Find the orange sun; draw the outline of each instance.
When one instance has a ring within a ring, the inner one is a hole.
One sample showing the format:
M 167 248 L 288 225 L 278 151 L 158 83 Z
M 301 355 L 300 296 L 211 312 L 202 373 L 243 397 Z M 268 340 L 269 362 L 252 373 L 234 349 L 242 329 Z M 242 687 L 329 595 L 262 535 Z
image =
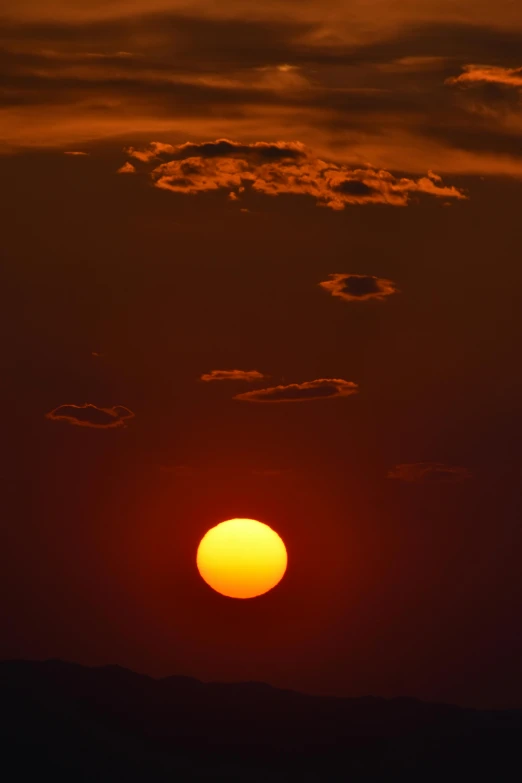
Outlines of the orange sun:
M 266 524 L 250 519 L 232 519 L 221 523 L 209 530 L 200 542 L 197 553 L 197 566 L 200 574 L 206 583 L 215 590 L 225 596 L 244 599 L 262 595 L 279 583 L 285 573 L 287 565 L 287 554 L 285 546 L 279 535 Z

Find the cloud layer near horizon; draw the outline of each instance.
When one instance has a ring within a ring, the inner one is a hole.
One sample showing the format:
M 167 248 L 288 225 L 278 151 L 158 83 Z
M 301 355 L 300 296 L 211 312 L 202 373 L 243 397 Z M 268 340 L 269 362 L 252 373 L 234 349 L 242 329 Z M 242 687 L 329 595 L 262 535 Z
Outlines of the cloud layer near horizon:
M 235 400 L 257 403 L 285 403 L 320 400 L 351 396 L 358 393 L 358 384 L 340 379 L 319 379 L 296 384 L 283 385 L 250 391 L 239 394 L 234 397 Z
M 71 404 L 59 406 L 45 415 L 46 418 L 52 421 L 66 422 L 75 426 L 99 429 L 108 429 L 123 428 L 127 426 L 127 420 L 134 418 L 135 414 L 129 409 L 124 406 L 119 405 L 108 408 L 100 407 L 87 403 L 88 404 L 77 405 Z

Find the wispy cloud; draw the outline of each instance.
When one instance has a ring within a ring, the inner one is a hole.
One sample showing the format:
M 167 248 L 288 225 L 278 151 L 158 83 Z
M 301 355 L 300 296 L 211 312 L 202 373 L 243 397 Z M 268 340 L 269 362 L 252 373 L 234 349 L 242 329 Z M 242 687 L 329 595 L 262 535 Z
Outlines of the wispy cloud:
M 522 67 L 514 68 L 486 65 L 479 65 L 472 64 L 464 66 L 463 73 L 457 76 L 450 77 L 446 80 L 446 84 L 450 85 L 465 86 L 470 86 L 480 83 L 489 83 L 522 88 Z
M 356 10 L 341 0 L 296 4 L 296 0 L 260 3 L 235 1 L 222 7 L 210 0 L 149 0 L 111 0 L 69 3 L 63 0 L 17 0 L 0 28 L 0 55 L 3 85 L 0 98 L 2 152 L 31 146 L 81 150 L 87 140 L 127 138 L 130 145 L 168 133 L 165 141 L 216 138 L 216 134 L 253 142 L 258 138 L 298 138 L 319 152 L 320 157 L 359 167 L 419 177 L 435 163 L 443 173 L 499 173 L 520 177 L 522 158 L 514 141 L 505 147 L 512 117 L 483 115 L 479 123 L 443 84 L 461 63 L 493 63 L 513 80 L 522 47 L 521 15 L 515 0 L 499 0 L 493 5 L 485 0 L 459 0 L 451 12 L 441 0 L 390 0 L 358 1 Z M 281 15 L 281 3 L 290 11 Z M 461 12 L 464 2 L 470 14 Z
M 245 392 L 235 396 L 234 399 L 242 401 L 257 403 L 285 403 L 320 400 L 355 395 L 358 391 L 358 384 L 340 379 L 318 379 L 298 384 L 283 385 Z
M 393 294 L 398 292 L 396 285 L 390 280 L 369 275 L 349 274 L 330 274 L 329 280 L 319 283 L 320 287 L 328 291 L 333 296 L 338 297 L 346 301 L 356 301 L 383 300 Z
M 119 405 L 108 408 L 100 407 L 87 403 L 88 404 L 77 405 L 71 404 L 59 406 L 45 415 L 46 418 L 52 421 L 66 422 L 75 426 L 99 429 L 108 429 L 123 428 L 127 426 L 127 420 L 134 418 L 135 414 L 129 409 L 124 406 Z
M 64 151 L 64 155 L 73 156 L 84 157 L 89 155 L 89 153 L 84 151 Z
M 473 476 L 467 468 L 460 466 L 454 466 L 436 462 L 421 462 L 417 463 L 405 463 L 396 465 L 388 474 L 388 478 L 398 480 L 409 483 L 460 483 L 471 478 Z
M 205 382 L 218 381 L 241 381 L 252 382 L 270 377 L 263 374 L 256 370 L 251 370 L 249 371 L 233 369 L 234 370 L 214 370 L 209 373 L 201 375 L 200 379 Z

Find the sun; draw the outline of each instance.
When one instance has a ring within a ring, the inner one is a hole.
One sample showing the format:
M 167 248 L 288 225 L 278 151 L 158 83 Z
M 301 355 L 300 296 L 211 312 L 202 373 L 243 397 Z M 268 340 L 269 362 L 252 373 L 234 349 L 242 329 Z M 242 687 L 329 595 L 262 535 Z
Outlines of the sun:
M 279 535 L 267 525 L 256 520 L 237 518 L 225 521 L 210 529 L 200 542 L 197 553 L 197 565 L 200 575 L 208 585 L 221 594 L 230 597 L 244 599 L 259 596 L 267 592 L 280 582 L 287 568 L 287 553 L 285 545 Z

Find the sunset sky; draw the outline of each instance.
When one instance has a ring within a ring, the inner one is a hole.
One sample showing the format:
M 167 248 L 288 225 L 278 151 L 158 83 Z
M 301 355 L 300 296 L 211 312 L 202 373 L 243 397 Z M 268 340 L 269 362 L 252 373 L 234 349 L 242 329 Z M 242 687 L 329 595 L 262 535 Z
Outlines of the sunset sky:
M 235 0 L 18 0 L 0 10 L 0 170 L 2 182 L 1 357 L 0 397 L 2 408 L 0 594 L 1 658 L 61 658 L 88 664 L 116 663 L 154 675 L 185 674 L 208 680 L 257 680 L 314 693 L 415 697 L 481 706 L 521 706 L 522 386 L 522 9 L 520 0 Z M 242 602 L 220 596 L 205 585 L 196 568 L 196 548 L 208 528 L 235 516 L 256 519 L 271 525 L 287 544 L 288 571 L 279 585 L 264 596 Z

